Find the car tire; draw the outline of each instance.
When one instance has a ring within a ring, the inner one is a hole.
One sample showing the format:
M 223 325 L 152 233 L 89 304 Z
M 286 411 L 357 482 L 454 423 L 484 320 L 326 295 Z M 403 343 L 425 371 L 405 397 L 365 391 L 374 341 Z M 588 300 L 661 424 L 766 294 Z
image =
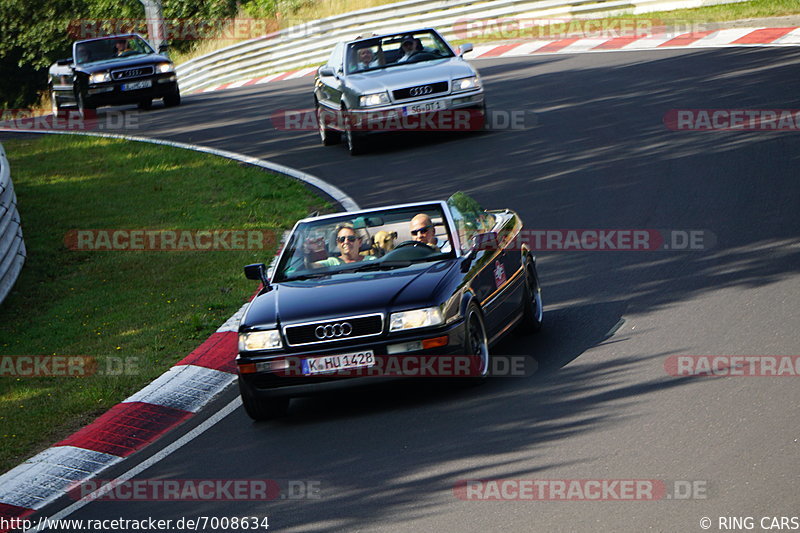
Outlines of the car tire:
M 485 100 L 480 110 L 482 114 L 482 120 L 480 128 L 476 129 L 477 132 L 483 132 L 488 131 L 488 119 L 487 108 Z
M 285 416 L 287 414 L 290 401 L 289 397 L 269 398 L 257 398 L 252 395 L 246 385 L 243 384 L 241 378 L 239 378 L 239 385 L 242 402 L 246 412 L 253 420 L 260 421 L 270 420 Z
M 543 312 L 541 290 L 534 262 L 529 262 L 525 270 L 525 288 L 522 315 L 522 319 L 517 328 L 517 332 L 524 334 L 531 334 L 541 330 L 543 323 Z
M 138 109 L 143 110 L 148 110 L 152 108 L 152 99 L 148 98 L 147 98 L 140 100 L 137 105 Z
M 178 89 L 177 89 L 171 94 L 163 97 L 163 103 L 165 107 L 174 107 L 180 105 L 181 99 L 180 93 Z
M 471 357 L 477 356 L 480 360 L 480 366 L 476 375 L 471 372 L 469 377 L 465 382 L 470 385 L 479 384 L 485 381 L 489 374 L 491 366 L 491 357 L 488 344 L 488 338 L 483 317 L 478 307 L 475 303 L 471 303 L 467 308 L 464 329 L 464 354 Z M 473 364 L 470 360 L 470 371 L 474 368 Z
M 90 103 L 86 101 L 86 97 L 82 91 L 78 90 L 76 93 L 76 103 L 79 114 L 82 119 L 86 119 L 91 117 L 88 116 L 89 112 L 93 111 L 97 108 Z
M 51 106 L 52 114 L 57 117 L 64 115 L 63 107 L 59 104 L 57 96 L 55 91 L 51 90 L 50 92 Z
M 344 144 L 351 156 L 359 155 L 364 152 L 364 140 L 363 135 L 353 131 L 352 123 L 346 108 L 342 109 L 344 125 Z
M 316 108 L 316 116 L 318 124 L 320 139 L 323 146 L 330 146 L 339 143 L 341 140 L 341 133 L 326 127 L 323 118 L 324 109 L 317 105 Z

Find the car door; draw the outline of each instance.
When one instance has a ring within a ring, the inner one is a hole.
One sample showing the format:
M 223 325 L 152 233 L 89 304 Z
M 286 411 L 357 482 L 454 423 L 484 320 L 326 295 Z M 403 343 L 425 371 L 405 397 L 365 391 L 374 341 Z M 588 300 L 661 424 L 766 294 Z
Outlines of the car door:
M 518 268 L 513 256 L 505 248 L 506 238 L 500 235 L 493 245 L 484 250 L 480 245 L 473 251 L 473 246 L 484 238 L 493 228 L 487 227 L 483 221 L 485 213 L 475 201 L 463 193 L 457 193 L 450 198 L 447 203 L 458 234 L 462 253 L 472 252 L 474 256 L 468 273 L 469 285 L 482 309 L 489 337 L 493 337 L 505 328 L 519 308 L 520 300 L 514 297 L 515 289 L 519 280 L 513 277 Z

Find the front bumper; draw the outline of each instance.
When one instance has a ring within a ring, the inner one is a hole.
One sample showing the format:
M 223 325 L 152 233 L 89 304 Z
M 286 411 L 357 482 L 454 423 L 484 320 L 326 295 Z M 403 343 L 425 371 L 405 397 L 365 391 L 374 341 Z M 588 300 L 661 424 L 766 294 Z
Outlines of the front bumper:
M 483 129 L 485 105 L 483 89 L 474 91 L 396 102 L 386 106 L 348 109 L 351 130 L 365 133 L 371 133 L 391 131 L 471 131 Z M 343 125 L 334 129 L 344 129 Z
M 460 321 L 445 327 L 389 337 L 384 334 L 358 343 L 336 344 L 336 346 L 315 347 L 307 350 L 290 353 L 254 354 L 240 354 L 236 361 L 239 371 L 239 383 L 243 394 L 258 398 L 314 395 L 323 392 L 380 383 L 389 380 L 415 378 L 429 378 L 456 379 L 474 377 L 480 373 L 479 362 L 477 358 L 464 355 L 464 322 Z M 368 350 L 373 351 L 376 365 L 325 374 L 302 375 L 302 360 L 308 358 L 364 352 Z M 413 349 L 418 344 L 427 339 L 439 338 L 447 336 L 447 345 L 426 349 Z M 260 370 L 251 373 L 252 364 L 256 364 Z M 246 373 L 241 370 L 250 367 Z
M 178 91 L 177 76 L 173 73 L 166 73 L 139 79 L 108 82 L 97 84 L 90 84 L 87 90 L 87 103 L 94 107 L 135 103 L 145 99 L 153 99 L 171 95 Z M 127 89 L 131 84 L 150 81 L 150 87 Z

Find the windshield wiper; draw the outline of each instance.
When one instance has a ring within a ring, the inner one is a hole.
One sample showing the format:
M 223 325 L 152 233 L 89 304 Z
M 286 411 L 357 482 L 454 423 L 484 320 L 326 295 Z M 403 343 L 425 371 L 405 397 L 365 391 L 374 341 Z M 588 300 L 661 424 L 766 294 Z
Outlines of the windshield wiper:
M 352 269 L 348 269 L 345 271 L 354 272 L 360 272 L 384 270 L 390 270 L 400 268 L 405 268 L 412 265 L 413 261 L 406 260 L 404 261 L 399 261 L 379 262 L 373 261 L 368 264 L 359 266 Z
M 316 273 L 306 274 L 284 278 L 279 282 L 299 281 L 318 278 L 329 277 L 331 274 L 331 272 L 322 272 Z

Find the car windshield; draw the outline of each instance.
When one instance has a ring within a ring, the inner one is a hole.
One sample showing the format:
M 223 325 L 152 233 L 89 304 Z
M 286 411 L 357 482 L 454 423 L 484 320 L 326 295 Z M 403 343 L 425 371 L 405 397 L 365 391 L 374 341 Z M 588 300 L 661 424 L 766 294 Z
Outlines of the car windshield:
M 273 277 L 274 282 L 288 281 L 330 276 L 346 272 L 355 273 L 406 268 L 418 263 L 430 262 L 454 257 L 450 229 L 439 203 L 405 208 L 391 208 L 324 218 L 317 220 L 311 219 L 298 224 L 287 242 L 287 246 Z
M 134 35 L 130 36 L 118 37 L 80 42 L 76 43 L 74 52 L 76 64 L 85 64 L 151 54 L 155 53 L 146 41 Z
M 444 40 L 437 34 L 430 30 L 425 30 L 360 40 L 347 45 L 345 57 L 347 74 L 399 66 L 453 57 L 454 53 Z

